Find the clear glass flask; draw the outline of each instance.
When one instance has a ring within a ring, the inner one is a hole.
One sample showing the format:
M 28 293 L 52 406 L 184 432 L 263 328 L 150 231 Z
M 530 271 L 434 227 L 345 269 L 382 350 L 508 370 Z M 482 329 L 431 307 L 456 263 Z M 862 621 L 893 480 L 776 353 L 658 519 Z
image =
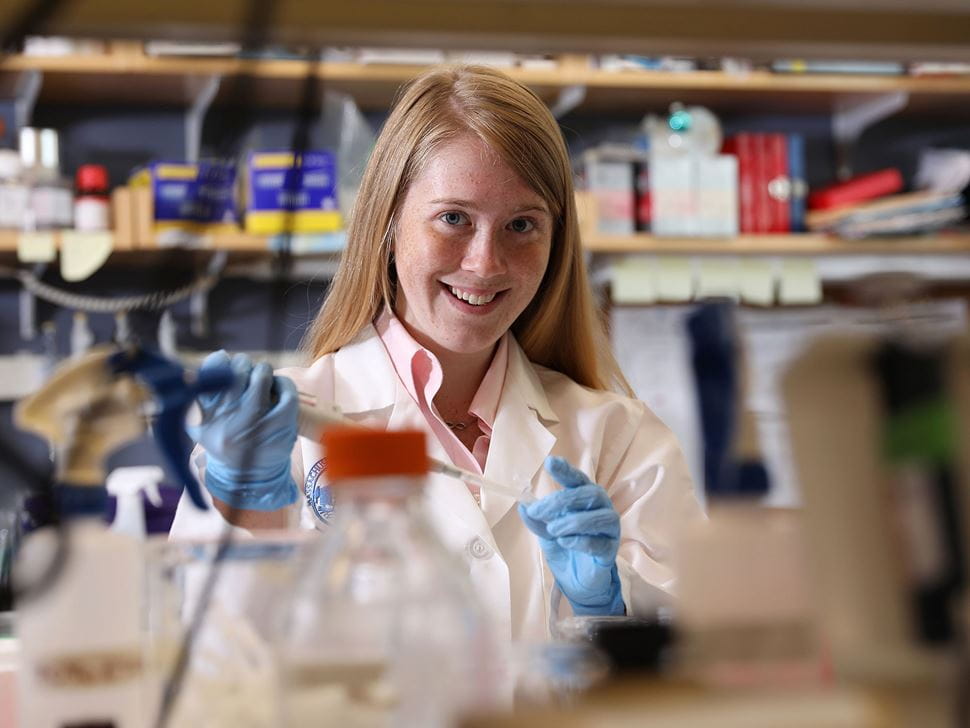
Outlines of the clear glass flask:
M 311 557 L 296 591 L 277 646 L 281 684 L 281 724 L 290 728 L 332 726 L 359 728 L 382 726 L 448 726 L 462 713 L 490 707 L 496 692 L 494 652 L 483 613 L 478 607 L 464 571 L 437 540 L 419 505 L 427 466 L 423 432 L 377 432 L 354 427 L 326 431 L 327 475 L 334 492 L 335 516 L 333 525 Z

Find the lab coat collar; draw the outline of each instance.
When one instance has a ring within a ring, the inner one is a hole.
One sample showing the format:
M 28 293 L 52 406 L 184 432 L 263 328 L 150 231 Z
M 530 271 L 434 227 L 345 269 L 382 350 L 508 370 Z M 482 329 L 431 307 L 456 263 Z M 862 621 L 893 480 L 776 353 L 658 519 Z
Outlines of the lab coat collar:
M 545 425 L 558 423 L 558 417 L 551 406 L 534 367 L 512 336 L 509 342 L 507 373 L 494 424 L 485 471 L 486 477 L 511 485 L 529 486 L 555 443 L 555 437 Z M 388 427 L 419 426 L 420 412 L 401 384 L 375 328 L 369 324 L 354 340 L 334 354 L 334 401 L 345 415 L 363 415 L 389 409 Z M 512 498 L 483 493 L 481 506 L 485 517 L 468 513 L 469 507 L 478 508 L 470 494 L 451 484 L 443 488 L 432 488 L 444 502 L 439 501 L 437 506 L 447 505 L 494 546 L 489 530 L 496 525 L 516 503 Z M 429 454 L 448 459 L 436 441 L 428 443 Z
M 351 342 L 334 353 L 334 399 L 344 413 L 354 414 L 380 410 L 395 404 L 398 390 L 396 372 L 374 326 L 369 323 Z M 507 375 L 501 400 L 506 400 L 506 393 L 512 388 L 522 399 L 521 404 L 533 411 L 543 420 L 550 423 L 558 423 L 558 417 L 552 408 L 533 366 L 513 336 L 509 340 Z M 361 366 L 361 360 L 368 362 L 366 367 Z
M 358 414 L 371 412 L 391 407 L 395 404 L 397 396 L 397 375 L 374 326 L 369 323 L 351 342 L 334 353 L 334 401 L 344 414 Z
M 558 423 L 559 419 L 549 402 L 544 389 L 533 364 L 529 360 L 515 338 L 511 335 L 509 344 L 508 357 L 508 366 L 506 384 L 503 394 L 509 390 L 510 381 L 516 395 L 523 397 L 523 405 L 532 410 L 543 420 L 550 423 Z

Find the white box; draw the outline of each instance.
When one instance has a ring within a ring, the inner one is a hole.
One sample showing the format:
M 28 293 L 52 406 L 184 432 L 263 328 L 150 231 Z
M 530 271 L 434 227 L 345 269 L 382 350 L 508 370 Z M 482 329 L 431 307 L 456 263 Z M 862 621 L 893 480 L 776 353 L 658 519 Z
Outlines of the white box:
M 706 237 L 735 237 L 738 233 L 738 174 L 737 157 L 733 155 L 720 155 L 712 157 L 697 157 L 694 178 L 696 193 L 696 218 L 695 235 Z
M 658 236 L 689 236 L 695 234 L 696 203 L 693 180 L 693 164 L 688 156 L 672 156 L 650 155 L 649 184 L 651 199 L 651 232 Z
M 603 161 L 592 155 L 586 155 L 586 169 L 587 187 L 596 200 L 597 210 L 597 232 L 604 234 L 619 235 L 627 235 L 635 233 L 635 205 L 634 168 L 632 162 L 616 161 Z

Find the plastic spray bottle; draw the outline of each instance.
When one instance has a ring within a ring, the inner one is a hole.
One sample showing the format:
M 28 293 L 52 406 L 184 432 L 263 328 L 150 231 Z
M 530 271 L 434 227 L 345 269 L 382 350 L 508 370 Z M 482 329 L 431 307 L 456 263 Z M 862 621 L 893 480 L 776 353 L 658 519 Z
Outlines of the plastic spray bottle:
M 141 435 L 146 428 L 145 405 L 152 399 L 156 408 L 153 433 L 171 471 L 186 487 L 193 501 L 204 509 L 199 486 L 187 468 L 188 440 L 183 427 L 185 411 L 198 393 L 225 388 L 233 378 L 230 370 L 210 371 L 189 379 L 177 363 L 143 350 L 100 347 L 60 367 L 40 390 L 18 403 L 15 413 L 16 425 L 48 439 L 55 451 L 57 478 L 51 494 L 61 522 L 39 529 L 25 540 L 15 566 L 15 579 L 24 595 L 18 603 L 17 635 L 20 642 L 19 692 L 21 724 L 33 728 L 95 727 L 136 728 L 147 725 L 145 665 L 143 651 L 144 593 L 144 559 L 140 539 L 128 531 L 145 528 L 122 523 L 110 530 L 104 521 L 106 493 L 103 459 L 121 444 Z
M 52 494 L 62 521 L 59 526 L 41 528 L 26 538 L 15 566 L 15 579 L 23 584 L 59 563 L 48 584 L 18 606 L 17 632 L 22 652 L 19 698 L 22 724 L 34 728 L 61 728 L 72 725 L 102 725 L 117 728 L 134 728 L 146 724 L 142 705 L 142 630 L 143 558 L 136 539 L 128 534 L 110 530 L 103 520 L 106 494 L 102 461 L 115 447 L 140 435 L 145 426 L 138 408 L 147 395 L 132 379 L 115 377 L 106 365 L 106 351 L 95 351 L 57 372 L 43 389 L 17 404 L 16 424 L 46 437 L 56 449 L 57 482 Z

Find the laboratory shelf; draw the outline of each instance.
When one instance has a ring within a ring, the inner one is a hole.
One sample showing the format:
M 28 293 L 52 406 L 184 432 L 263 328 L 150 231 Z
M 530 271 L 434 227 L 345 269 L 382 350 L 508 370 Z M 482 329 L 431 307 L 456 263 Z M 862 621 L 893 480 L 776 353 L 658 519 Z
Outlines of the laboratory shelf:
M 403 84 L 425 70 L 426 66 L 264 59 L 156 57 L 131 52 L 53 57 L 11 56 L 0 62 L 0 95 L 14 96 L 25 71 L 41 73 L 40 101 L 47 103 L 102 103 L 191 105 L 216 78 L 220 81 L 215 103 L 225 103 L 242 96 L 264 107 L 293 109 L 299 102 L 307 75 L 316 79 L 318 90 L 327 88 L 351 94 L 363 109 L 382 110 L 389 107 Z M 721 111 L 742 110 L 749 112 L 830 112 L 846 99 L 858 100 L 898 92 L 909 95 L 904 113 L 959 115 L 970 116 L 970 103 L 957 103 L 955 99 L 970 99 L 970 76 L 936 77 L 815 74 L 778 74 L 765 71 L 730 73 L 719 71 L 672 72 L 647 70 L 610 71 L 592 67 L 585 55 L 562 55 L 554 68 L 504 68 L 512 77 L 534 89 L 547 103 L 554 103 L 564 89 L 579 86 L 586 91 L 580 108 L 592 110 L 639 110 L 662 108 L 672 100 L 708 105 Z M 233 80 L 245 76 L 244 87 Z
M 695 238 L 661 237 L 645 234 L 638 234 L 625 236 L 588 234 L 584 237 L 584 247 L 592 253 L 634 253 L 676 255 L 797 255 L 801 256 L 888 255 L 965 255 L 970 253 L 970 233 L 950 233 L 921 236 L 903 237 L 887 237 L 858 240 L 848 240 L 821 234 L 779 234 L 743 235 L 732 238 Z

